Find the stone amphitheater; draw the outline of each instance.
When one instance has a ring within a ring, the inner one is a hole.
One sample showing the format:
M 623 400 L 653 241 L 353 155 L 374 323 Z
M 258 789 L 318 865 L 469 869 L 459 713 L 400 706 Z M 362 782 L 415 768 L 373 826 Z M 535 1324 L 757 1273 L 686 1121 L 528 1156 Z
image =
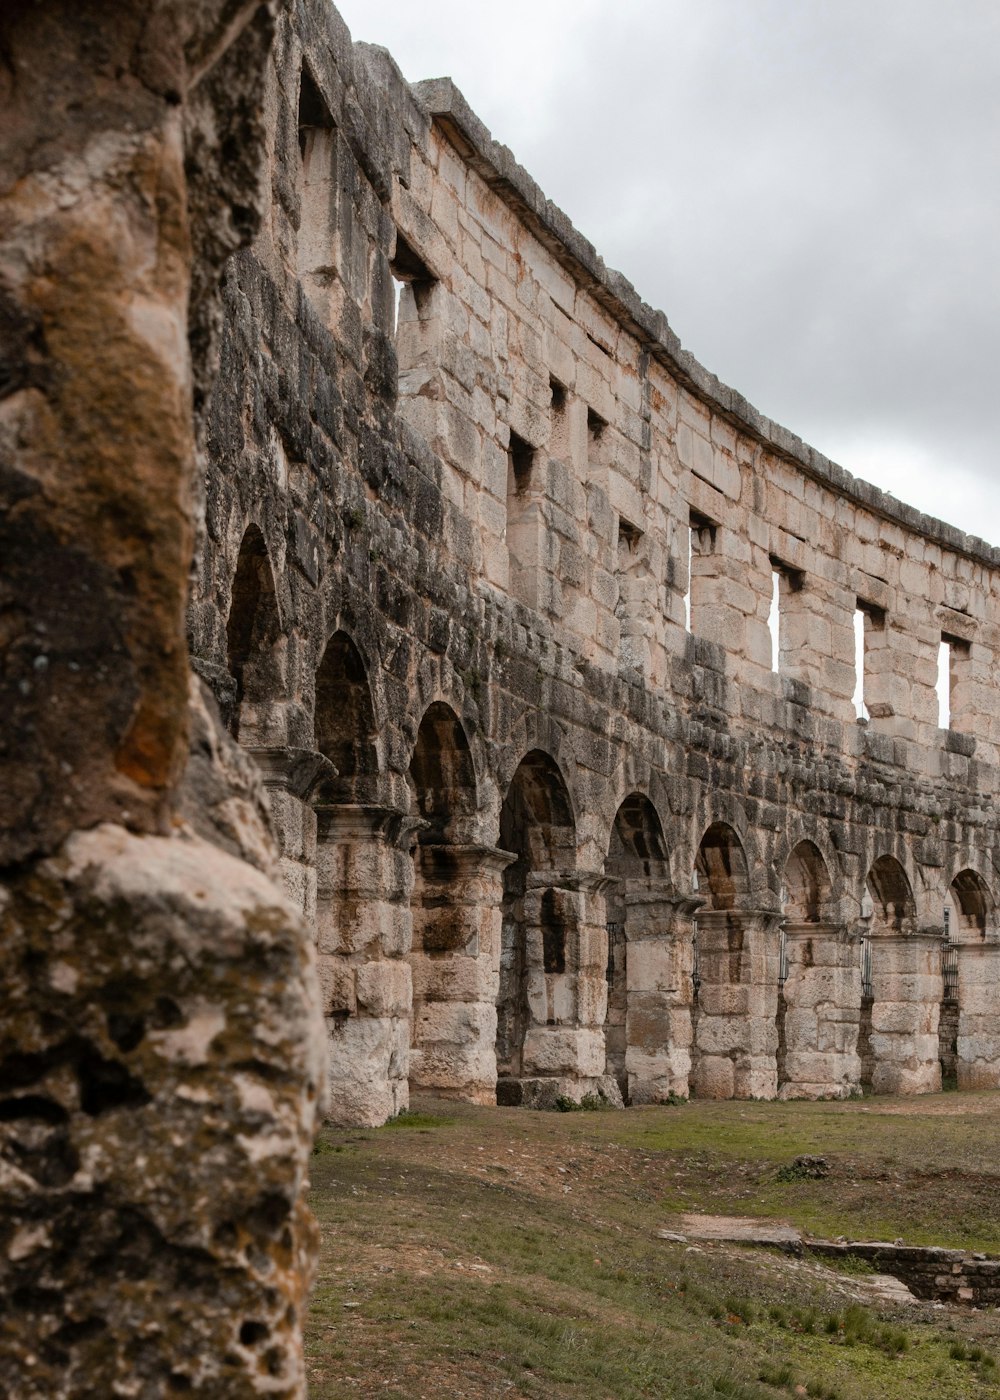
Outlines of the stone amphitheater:
M 408 1087 L 488 1102 L 540 1102 L 559 1094 L 649 1102 L 675 1095 L 760 1098 L 934 1091 L 945 1073 L 964 1087 L 1000 1084 L 1000 951 L 996 921 L 1000 555 L 858 481 L 760 414 L 683 352 L 663 316 L 644 305 L 485 129 L 448 79 L 408 86 L 386 51 L 355 44 L 326 5 L 305 5 L 283 26 L 266 97 L 271 202 L 259 237 L 226 270 L 222 369 L 209 414 L 206 532 L 191 604 L 191 653 L 235 736 L 265 773 L 286 887 L 315 932 L 329 1041 L 330 1113 L 341 1122 L 379 1123 L 406 1106 Z M 941 728 L 937 685 L 942 643 L 950 663 L 950 717 Z
M 485 1103 L 846 1096 L 1000 1086 L 1000 843 L 998 839 L 1000 552 L 856 480 L 713 378 L 492 138 L 448 79 L 409 86 L 385 50 L 355 44 L 326 0 L 172 0 L 58 0 L 0 10 L 0 654 L 0 865 L 5 988 L 0 1030 L 0 1390 L 17 1397 L 304 1394 L 300 1328 L 316 1240 L 304 1196 L 315 1121 L 381 1124 L 419 1089 Z

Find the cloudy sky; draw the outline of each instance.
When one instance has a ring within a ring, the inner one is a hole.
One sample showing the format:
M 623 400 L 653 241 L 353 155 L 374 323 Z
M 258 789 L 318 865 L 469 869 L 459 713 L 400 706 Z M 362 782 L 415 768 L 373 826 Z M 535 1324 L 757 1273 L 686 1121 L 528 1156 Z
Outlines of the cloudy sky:
M 759 408 L 852 471 L 930 513 L 1000 545 L 1000 6 L 996 0 L 510 0 L 501 6 L 456 0 L 345 0 L 339 6 L 355 37 L 386 45 L 409 79 L 450 75 L 478 114 L 612 265 L 624 271 L 647 302 L 662 308 L 687 349 Z

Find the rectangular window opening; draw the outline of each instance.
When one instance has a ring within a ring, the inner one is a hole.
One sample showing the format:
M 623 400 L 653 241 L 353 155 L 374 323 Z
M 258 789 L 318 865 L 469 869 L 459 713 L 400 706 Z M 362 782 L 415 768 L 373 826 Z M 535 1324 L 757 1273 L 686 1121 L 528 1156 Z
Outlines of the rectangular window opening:
M 855 655 L 855 687 L 853 699 L 857 719 L 867 723 L 871 718 L 866 699 L 866 658 L 870 633 L 884 631 L 885 621 L 885 611 L 874 604 L 857 598 L 854 619 Z
M 334 130 L 334 124 L 329 108 L 307 66 L 303 65 L 300 76 L 298 112 L 298 124 L 300 152 L 305 159 L 308 134 L 312 130 Z
M 685 627 L 688 632 L 693 632 L 696 608 L 693 601 L 695 564 L 696 557 L 704 557 L 714 554 L 716 545 L 716 524 L 698 512 L 691 510 L 689 516 L 689 528 L 687 534 L 687 589 L 684 600 L 685 614 Z
M 536 468 L 537 448 L 511 429 L 507 457 L 506 510 L 505 538 L 508 552 L 510 589 L 513 595 L 528 606 L 537 607 L 540 601 L 541 551 L 543 520 L 543 506 L 539 494 Z
M 421 385 L 426 382 L 426 372 L 435 370 L 439 362 L 438 328 L 434 297 L 437 281 L 430 269 L 401 233 L 397 231 L 394 252 L 389 264 L 393 302 L 390 325 L 396 348 L 400 392 L 404 399 L 411 390 L 410 372 L 424 370 L 417 383 Z
M 396 309 L 393 328 L 398 329 L 400 319 L 423 319 L 428 309 L 436 279 L 425 263 L 401 234 L 397 231 L 395 253 L 389 265 L 394 286 Z M 407 318 L 407 311 L 414 313 Z M 407 297 L 411 303 L 407 306 Z
M 619 623 L 619 663 L 622 670 L 643 675 L 648 674 L 650 662 L 648 635 L 648 596 L 649 562 L 647 551 L 642 548 L 643 531 L 626 518 L 619 516 L 618 525 L 616 571 L 617 595 L 614 612 Z
M 969 654 L 969 644 L 966 640 L 943 632 L 938 651 L 938 672 L 936 689 L 938 701 L 938 728 L 949 730 L 953 728 L 955 690 L 960 677 L 960 670 L 963 661 Z
M 938 701 L 938 727 L 946 730 L 951 728 L 951 687 L 952 647 L 948 640 L 942 636 L 938 651 L 937 697 Z
M 623 517 L 620 517 L 618 534 L 619 546 L 619 558 L 635 552 L 643 535 L 643 531 Z
M 336 280 L 337 206 L 337 130 L 325 100 L 307 65 L 301 67 L 297 117 L 300 160 L 296 174 L 296 190 L 299 201 L 299 222 L 296 241 L 296 268 L 304 289 L 320 319 L 329 324 L 333 315 L 332 289 Z
M 549 381 L 550 393 L 550 419 L 549 456 L 567 462 L 571 454 L 569 427 L 568 394 L 564 385 L 553 377 Z
M 523 495 L 531 489 L 535 454 L 535 449 L 515 432 L 511 431 L 508 452 L 508 499 L 515 496 Z
M 587 409 L 587 418 L 588 436 L 592 442 L 596 443 L 600 441 L 608 425 L 606 420 L 605 420 L 591 408 Z
M 781 653 L 783 618 L 789 595 L 800 592 L 803 586 L 804 578 L 802 571 L 794 568 L 774 556 L 770 556 L 772 583 L 768 622 L 771 639 L 771 671 L 776 674 L 781 668 Z

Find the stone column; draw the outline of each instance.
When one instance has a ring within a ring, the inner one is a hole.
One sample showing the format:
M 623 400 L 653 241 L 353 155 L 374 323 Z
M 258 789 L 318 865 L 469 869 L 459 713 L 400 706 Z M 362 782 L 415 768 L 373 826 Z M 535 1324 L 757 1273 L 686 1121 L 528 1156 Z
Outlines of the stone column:
M 476 1103 L 493 1104 L 496 1100 L 496 1047 L 503 871 L 516 857 L 508 852 L 482 845 L 427 845 L 418 847 L 415 856 L 420 868 L 413 909 L 413 951 L 411 957 L 413 1004 L 409 1078 L 411 1087 Z
M 523 903 L 527 957 L 527 994 L 529 1019 L 521 1057 L 522 1079 L 560 1079 L 560 1091 L 575 1097 L 600 1090 L 617 1097 L 605 1080 L 606 1059 L 603 1030 L 607 1003 L 607 937 L 604 892 L 609 882 L 602 874 L 574 872 L 569 874 L 537 873 L 529 875 Z
M 722 1099 L 774 1098 L 777 1092 L 777 995 L 780 915 L 762 911 L 704 910 L 696 918 L 701 981 L 696 1036 L 697 1055 L 692 1088 L 699 1097 Z
M 624 894 L 626 909 L 626 1065 L 630 1103 L 664 1102 L 670 1094 L 688 1096 L 692 1064 L 692 1019 L 694 940 L 694 914 L 703 902 L 696 896 L 679 895 L 665 882 L 626 880 Z
M 958 996 L 959 1004 L 957 1080 L 959 1089 L 1000 1089 L 1000 942 L 981 942 L 958 945 Z
M 329 1039 L 329 1119 L 336 1123 L 376 1126 L 398 1113 L 408 1105 L 408 1069 L 412 988 L 409 962 L 412 928 L 410 901 L 414 878 L 411 854 L 412 824 L 397 810 L 371 805 L 318 806 L 316 939 L 320 980 Z
M 786 921 L 783 925 L 788 968 L 784 987 L 785 1009 L 785 1045 L 784 1072 L 779 1098 L 846 1098 L 860 1089 L 861 1065 L 858 1048 L 862 986 L 858 939 L 845 926 L 815 921 L 797 922 Z
M 283 746 L 244 747 L 260 769 L 268 796 L 272 824 L 279 843 L 279 865 L 286 894 L 301 911 L 308 922 L 313 923 L 316 915 L 316 813 L 308 801 L 322 780 L 336 776 L 336 770 L 330 760 L 316 751 Z
M 874 934 L 871 942 L 873 998 L 870 1041 L 873 1060 L 872 1091 L 883 1094 L 915 1094 L 941 1091 L 941 1078 L 939 1058 L 938 1025 L 943 990 L 940 932 L 900 934 Z

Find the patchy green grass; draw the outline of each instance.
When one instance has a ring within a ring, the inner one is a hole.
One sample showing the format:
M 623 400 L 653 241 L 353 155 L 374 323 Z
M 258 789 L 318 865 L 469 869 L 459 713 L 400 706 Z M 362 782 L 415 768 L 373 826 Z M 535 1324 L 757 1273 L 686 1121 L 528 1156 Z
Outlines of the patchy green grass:
M 995 1095 L 958 1094 L 913 1100 L 872 1100 L 843 1103 L 733 1104 L 692 1104 L 667 1116 L 645 1110 L 627 1115 L 628 1125 L 618 1140 L 649 1152 L 663 1152 L 682 1159 L 682 1169 L 664 1193 L 662 1205 L 672 1211 L 696 1210 L 783 1218 L 818 1236 L 905 1240 L 1000 1253 L 1000 1215 L 994 1207 L 1000 1175 L 1000 1119 Z M 779 1173 L 801 1153 L 826 1156 L 831 1173 L 823 1179 L 779 1180 Z
M 872 1302 L 865 1279 L 764 1252 L 670 1243 L 655 1236 L 683 1210 L 782 1216 L 826 1233 L 964 1244 L 996 1239 L 992 1211 L 996 1182 L 982 1168 L 996 1159 L 995 1095 L 948 1095 L 948 1116 L 931 1104 L 693 1104 L 623 1113 L 548 1114 L 426 1102 L 382 1130 L 324 1132 L 313 1159 L 313 1201 L 324 1248 L 306 1336 L 311 1395 L 317 1400 L 351 1396 L 446 1400 L 577 1398 L 581 1400 L 703 1400 L 724 1395 L 749 1400 L 801 1394 L 827 1400 L 1000 1399 L 995 1357 L 1000 1355 L 1000 1326 L 993 1315 Z M 827 1156 L 832 1174 L 823 1180 L 775 1182 L 780 1167 L 805 1152 Z

